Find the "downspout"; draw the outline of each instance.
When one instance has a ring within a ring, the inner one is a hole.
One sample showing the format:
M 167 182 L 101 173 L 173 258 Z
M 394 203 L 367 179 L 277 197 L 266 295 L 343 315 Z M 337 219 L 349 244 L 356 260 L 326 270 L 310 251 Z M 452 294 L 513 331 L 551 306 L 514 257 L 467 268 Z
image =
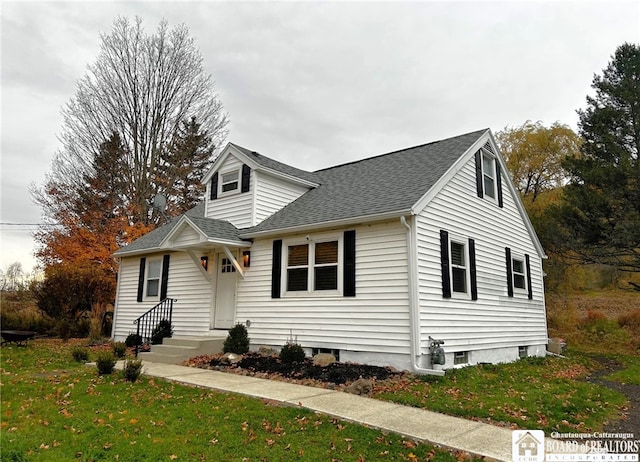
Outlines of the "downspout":
M 441 376 L 445 375 L 445 372 L 441 370 L 421 368 L 418 364 L 418 359 L 420 356 L 420 321 L 417 273 L 418 268 L 417 259 L 417 246 L 414 234 L 411 225 L 408 224 L 405 217 L 401 216 L 400 221 L 403 226 L 407 228 L 407 241 L 409 288 L 410 334 L 410 340 L 411 348 L 410 350 L 412 371 L 418 374 L 425 374 Z

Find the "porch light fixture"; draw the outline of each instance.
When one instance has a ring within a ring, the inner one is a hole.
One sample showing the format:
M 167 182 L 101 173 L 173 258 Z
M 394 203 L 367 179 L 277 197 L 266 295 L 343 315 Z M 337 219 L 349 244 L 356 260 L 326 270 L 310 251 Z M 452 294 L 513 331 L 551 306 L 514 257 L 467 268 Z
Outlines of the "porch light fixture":
M 202 266 L 206 272 L 208 269 L 208 263 L 209 257 L 207 256 L 201 256 L 201 262 Z
M 250 251 L 243 251 L 242 255 L 243 257 L 243 266 L 246 268 L 250 267 Z

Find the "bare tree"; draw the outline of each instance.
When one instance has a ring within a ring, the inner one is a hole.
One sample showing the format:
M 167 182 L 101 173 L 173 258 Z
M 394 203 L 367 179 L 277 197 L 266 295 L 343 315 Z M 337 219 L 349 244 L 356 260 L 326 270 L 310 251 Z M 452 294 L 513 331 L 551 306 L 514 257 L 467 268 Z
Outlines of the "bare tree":
M 47 192 L 66 188 L 71 199 L 86 187 L 82 180 L 93 173 L 94 158 L 99 154 L 101 145 L 116 133 L 121 137 L 125 152 L 123 173 L 130 221 L 148 224 L 150 219 L 148 203 L 159 188 L 153 179 L 163 153 L 170 145 L 183 123 L 195 119 L 210 142 L 213 150 L 218 149 L 226 137 L 228 118 L 216 93 L 212 77 L 204 70 L 202 57 L 185 24 L 170 29 L 166 21 L 162 21 L 153 35 L 147 35 L 138 16 L 133 22 L 123 17 L 117 17 L 109 34 L 101 34 L 101 49 L 96 61 L 88 66 L 88 72 L 77 84 L 76 94 L 62 110 L 64 121 L 60 138 L 62 149 L 57 153 L 46 186 L 32 190 L 36 202 L 43 207 L 45 217 L 53 217 L 57 205 Z

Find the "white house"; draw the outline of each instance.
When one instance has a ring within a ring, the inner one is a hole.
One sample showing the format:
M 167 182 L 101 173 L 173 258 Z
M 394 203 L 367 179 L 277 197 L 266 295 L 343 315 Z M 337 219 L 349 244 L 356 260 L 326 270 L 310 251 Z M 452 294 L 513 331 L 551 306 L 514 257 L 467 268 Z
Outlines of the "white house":
M 342 360 L 435 373 L 443 369 L 482 362 L 510 362 L 524 356 L 544 356 L 547 342 L 542 263 L 545 255 L 489 129 L 475 132 L 313 172 L 302 171 L 231 143 L 224 149 L 202 181 L 208 185 L 205 202 L 115 253 L 121 260 L 114 318 L 114 339 L 121 340 L 136 329 L 132 321 L 166 298 L 175 300 L 171 319 L 176 337 L 219 336 L 236 323 L 247 323 L 252 348 L 264 346 L 279 348 L 292 336 L 310 353 L 332 351 Z M 445 364 L 440 366 L 430 347 L 430 338 L 443 341 Z

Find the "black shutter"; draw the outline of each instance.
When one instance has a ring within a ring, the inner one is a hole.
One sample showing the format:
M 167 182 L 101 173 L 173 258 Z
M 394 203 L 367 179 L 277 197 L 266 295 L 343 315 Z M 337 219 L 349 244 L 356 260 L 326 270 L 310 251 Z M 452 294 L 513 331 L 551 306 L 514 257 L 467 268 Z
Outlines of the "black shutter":
M 271 298 L 281 298 L 280 290 L 281 292 L 281 275 L 282 245 L 282 240 L 274 240 L 273 243 L 272 268 L 272 277 Z
M 511 250 L 509 247 L 505 247 L 506 263 L 507 280 L 508 296 L 513 298 L 514 292 L 513 285 L 512 262 L 511 254 Z
M 250 189 L 250 179 L 251 169 L 248 165 L 244 164 L 243 165 L 242 169 L 241 188 L 241 192 L 244 193 L 248 192 Z
M 503 194 L 502 187 L 501 172 L 501 168 L 499 163 L 497 159 L 495 161 L 496 176 L 497 194 L 498 200 L 498 204 L 500 208 L 503 208 Z
M 443 298 L 451 298 L 451 286 L 449 264 L 449 237 L 447 231 L 441 230 L 440 233 L 441 261 L 442 282 L 442 286 Z
M 343 280 L 343 295 L 346 297 L 352 297 L 356 296 L 356 264 L 355 260 L 356 256 L 356 239 L 355 230 L 344 231 L 344 245 L 343 249 L 344 257 Z
M 139 273 L 138 285 L 137 296 L 137 302 L 142 302 L 143 300 L 144 287 L 145 271 L 146 258 L 142 257 L 140 260 Z
M 530 258 L 528 254 L 525 254 L 526 267 L 526 271 L 528 290 L 528 296 L 529 300 L 533 300 L 532 284 L 531 277 Z
M 483 198 L 483 187 L 482 164 L 482 156 L 481 151 L 477 151 L 475 155 L 475 163 L 476 177 L 477 195 L 479 198 Z
M 168 280 L 169 270 L 170 256 L 171 255 L 167 254 L 163 256 L 161 283 L 160 296 L 160 300 L 164 300 L 167 296 L 167 292 Z
M 475 247 L 475 243 L 474 239 L 469 239 L 469 256 L 470 270 L 471 290 L 471 294 L 472 300 L 478 300 L 477 281 L 476 260 Z
M 218 172 L 215 172 L 211 180 L 210 191 L 210 199 L 213 200 L 217 199 L 218 187 Z

